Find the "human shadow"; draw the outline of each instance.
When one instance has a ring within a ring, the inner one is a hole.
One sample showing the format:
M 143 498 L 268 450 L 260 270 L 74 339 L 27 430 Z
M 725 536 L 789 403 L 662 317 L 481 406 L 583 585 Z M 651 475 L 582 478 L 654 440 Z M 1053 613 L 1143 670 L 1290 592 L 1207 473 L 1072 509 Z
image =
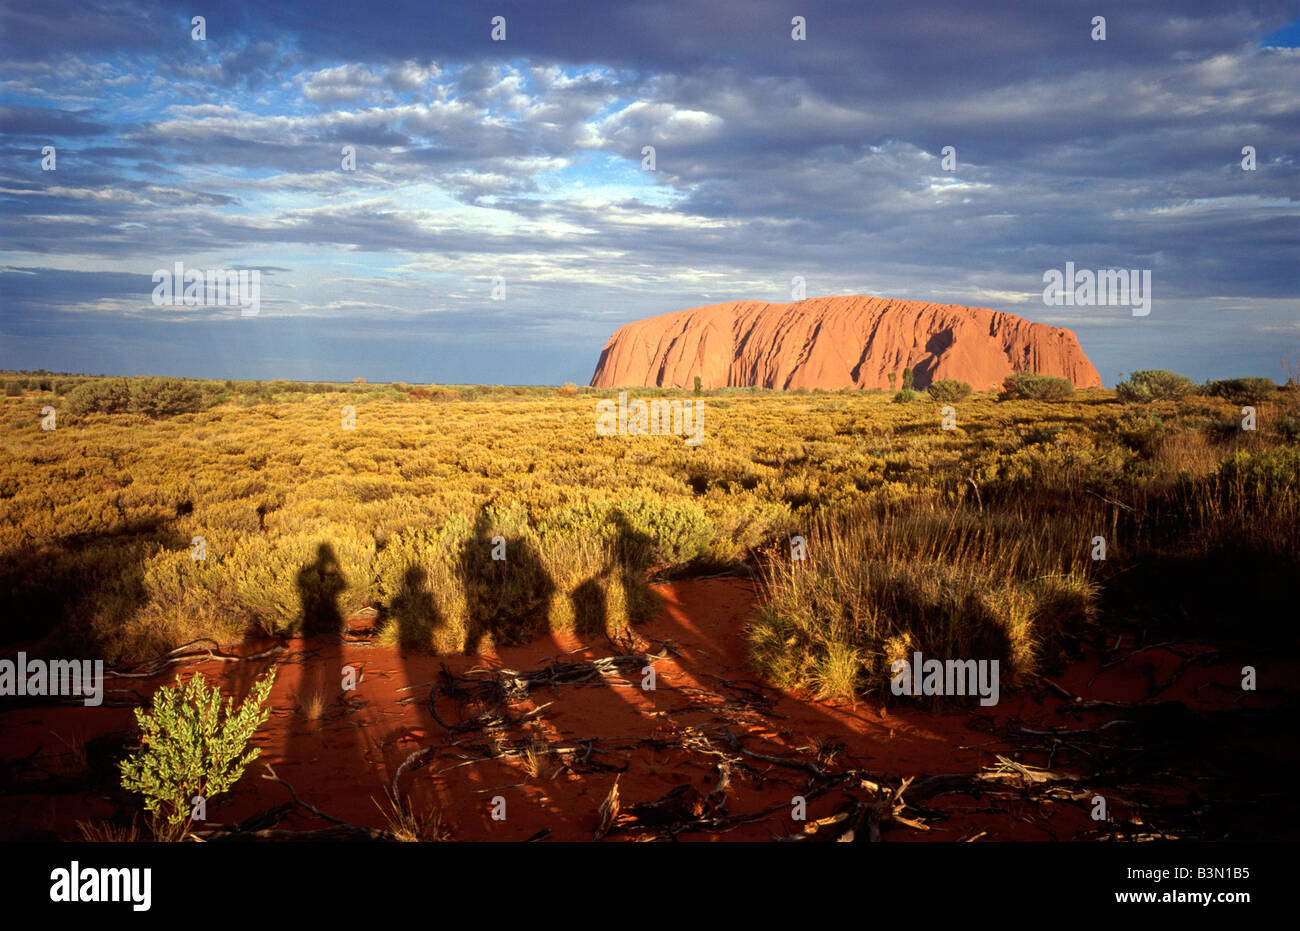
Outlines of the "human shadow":
M 342 632 L 343 621 L 338 602 L 339 596 L 345 591 L 347 586 L 337 559 L 329 543 L 320 543 L 316 559 L 299 570 L 296 580 L 302 609 L 302 634 L 305 639 L 322 634 L 338 634 Z
M 395 627 L 397 642 L 402 650 L 429 649 L 434 634 L 443 624 L 443 619 L 434 597 L 428 589 L 428 572 L 420 566 L 410 566 L 405 572 L 401 587 L 387 606 L 388 622 Z
M 653 539 L 632 527 L 620 511 L 613 514 L 614 534 L 608 561 L 600 570 L 580 583 L 571 594 L 575 633 L 581 640 L 589 640 L 610 633 L 609 586 L 615 583 L 621 586 L 624 608 L 624 619 L 628 625 L 648 618 L 656 603 L 646 581 L 645 572 L 653 553 Z
M 365 756 L 360 729 L 340 720 L 360 711 L 366 704 L 351 691 L 364 679 L 361 664 L 348 661 L 342 636 L 344 621 L 339 599 L 349 586 L 331 544 L 324 542 L 319 545 L 315 559 L 301 567 L 296 577 L 301 609 L 301 652 L 296 659 L 302 670 L 294 696 L 293 717 L 285 750 L 286 777 L 291 783 L 298 765 L 312 763 L 312 788 L 323 797 L 345 796 L 356 783 L 356 766 Z M 291 656 L 282 667 L 283 675 L 295 659 Z M 344 668 L 352 665 L 350 674 Z
M 466 616 L 465 655 L 477 654 L 488 637 L 494 645 L 514 645 L 550 633 L 550 609 L 557 586 L 546 568 L 537 547 L 526 537 L 488 536 L 492 524 L 485 508 L 477 516 L 473 537 L 461 549 L 458 569 L 464 595 Z

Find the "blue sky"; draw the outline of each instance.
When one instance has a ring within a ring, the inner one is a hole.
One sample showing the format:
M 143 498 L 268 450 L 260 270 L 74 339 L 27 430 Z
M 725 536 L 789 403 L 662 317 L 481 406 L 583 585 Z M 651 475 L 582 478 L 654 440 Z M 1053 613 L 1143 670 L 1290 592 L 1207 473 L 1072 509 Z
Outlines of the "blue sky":
M 990 307 L 1073 329 L 1107 384 L 1135 368 L 1170 368 L 1200 379 L 1253 373 L 1280 379 L 1286 359 L 1300 355 L 1300 3 L 870 3 L 777 2 L 499 3 L 51 3 L 0 8 L 0 368 L 216 377 L 484 383 L 586 383 L 613 329 L 644 316 L 733 299 L 788 300 L 792 277 L 804 276 L 809 296 L 856 293 Z M 179 261 L 187 267 L 260 269 L 261 313 L 243 318 L 235 307 L 154 307 L 152 274 Z M 1126 307 L 1046 307 L 1042 299 L 1044 271 L 1077 267 L 1152 269 L 1152 313 L 1135 318 Z M 806 17 L 807 40 L 792 41 L 790 18 Z M 642 146 L 656 147 L 656 172 L 642 171 Z M 206 40 L 192 40 L 191 16 L 206 17 Z M 943 146 L 956 148 L 957 171 L 940 168 Z M 1093 16 L 1106 16 L 1106 41 L 1091 39 Z M 355 146 L 356 171 L 342 170 L 342 146 Z M 41 150 L 56 147 L 57 170 L 43 172 Z M 1257 170 L 1240 169 L 1245 145 L 1256 148 Z M 506 17 L 506 40 L 490 39 L 495 15 Z M 506 300 L 490 298 L 495 275 L 506 279 Z

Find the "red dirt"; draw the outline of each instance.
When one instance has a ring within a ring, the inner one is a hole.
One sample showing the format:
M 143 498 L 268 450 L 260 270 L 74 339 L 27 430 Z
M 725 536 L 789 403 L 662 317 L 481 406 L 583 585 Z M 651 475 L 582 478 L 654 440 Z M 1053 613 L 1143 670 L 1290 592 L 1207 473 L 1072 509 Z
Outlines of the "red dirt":
M 533 692 L 533 705 L 553 702 L 537 721 L 509 733 L 565 746 L 597 736 L 605 753 L 595 758 L 623 771 L 619 784 L 622 805 L 652 801 L 683 784 L 712 788 L 711 758 L 681 749 L 680 738 L 688 729 L 725 723 L 750 751 L 817 762 L 828 770 L 860 769 L 896 785 L 902 777 L 975 772 L 995 762 L 995 754 L 1027 759 L 1004 737 L 1007 726 L 1091 728 L 1119 716 L 1112 710 L 1063 715 L 1065 701 L 1042 688 L 1004 688 L 998 706 L 939 709 L 817 702 L 759 685 L 747 664 L 743 628 L 755 602 L 752 584 L 726 578 L 659 584 L 663 605 L 656 618 L 636 632 L 646 641 L 671 641 L 682 655 L 656 664 L 657 690 L 643 691 L 637 678 Z M 279 661 L 270 717 L 253 741 L 264 750 L 232 791 L 209 804 L 209 821 L 236 822 L 290 800 L 286 789 L 260 777 L 268 763 L 311 805 L 353 824 L 387 827 L 379 808 L 394 772 L 411 752 L 432 744 L 441 748 L 435 759 L 403 774 L 401 785 L 416 810 L 436 809 L 455 840 L 524 840 L 546 830 L 548 840 L 592 840 L 598 809 L 616 778 L 613 770 L 528 777 L 518 760 L 460 763 L 482 755 L 490 739 L 483 731 L 452 736 L 430 717 L 426 698 L 443 662 L 456 674 L 480 664 L 528 671 L 569 650 L 573 661 L 612 655 L 606 643 L 587 648 L 560 634 L 474 658 L 410 653 L 366 642 L 292 641 Z M 74 788 L 59 790 L 59 774 L 74 775 L 80 765 L 59 754 L 97 736 L 135 734 L 130 707 L 45 706 L 0 709 L 4 769 L 21 776 L 24 757 L 55 778 L 13 780 L 0 801 L 5 838 L 77 838 L 76 821 L 110 818 L 123 800 Z M 929 832 L 891 825 L 886 839 L 958 840 L 978 836 L 986 840 L 1095 839 L 1099 832 L 1083 802 L 1055 805 L 1048 818 L 1039 802 L 1007 803 L 952 793 L 927 800 Z M 726 808 L 731 814 L 784 805 L 775 815 L 724 833 L 686 833 L 682 840 L 764 840 L 802 830 L 790 816 L 790 801 L 807 784 L 800 771 L 755 763 L 759 776 L 733 775 Z M 1179 670 L 1183 658 L 1164 648 L 1142 650 L 1108 671 L 1096 656 L 1072 665 L 1055 680 L 1072 693 L 1111 700 L 1138 700 Z M 1238 707 L 1243 693 L 1221 687 L 1239 674 L 1239 664 L 1193 665 L 1159 698 L 1180 700 L 1190 708 Z M 724 692 L 716 677 L 772 692 L 771 714 L 723 714 L 716 695 L 688 709 L 687 687 Z M 268 662 L 220 663 L 208 661 L 180 670 L 185 675 L 197 670 L 240 697 Z M 846 791 L 832 791 L 808 802 L 808 821 L 830 814 L 846 801 Z M 307 721 L 295 710 L 302 697 L 319 690 L 328 696 L 323 720 Z M 108 679 L 107 688 L 137 686 L 142 696 L 173 679 L 170 673 L 149 681 Z M 339 686 L 342 666 L 361 669 L 361 682 L 343 701 Z M 296 814 L 280 826 L 297 829 L 328 827 L 328 822 Z M 489 812 L 495 795 L 506 799 L 506 821 L 493 821 Z M 455 720 L 455 705 L 444 697 L 438 707 L 443 720 Z M 96 785 L 111 785 L 108 760 Z M 245 643 L 240 653 L 258 652 L 267 644 Z

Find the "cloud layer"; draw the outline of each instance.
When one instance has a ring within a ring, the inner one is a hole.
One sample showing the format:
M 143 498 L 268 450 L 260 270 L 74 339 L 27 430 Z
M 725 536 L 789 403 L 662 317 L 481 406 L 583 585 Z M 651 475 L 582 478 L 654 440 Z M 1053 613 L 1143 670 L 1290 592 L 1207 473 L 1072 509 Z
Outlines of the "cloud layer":
M 1046 11 L 1009 3 L 788 4 L 749 2 L 499 4 L 499 9 L 317 3 L 255 4 L 206 16 L 206 40 L 191 39 L 193 4 L 57 3 L 0 11 L 0 367 L 258 377 L 507 382 L 584 381 L 612 329 L 637 317 L 730 299 L 788 300 L 791 278 L 805 277 L 809 294 L 861 293 L 988 306 L 1074 329 L 1107 383 L 1137 367 L 1170 367 L 1200 378 L 1249 373 L 1277 376 L 1288 347 L 1300 347 L 1300 170 L 1300 62 L 1293 4 L 1262 2 L 1245 12 L 1210 3 L 1153 3 L 1107 13 L 1105 42 L 1092 40 L 1095 4 L 1054 4 Z M 261 315 L 242 319 L 228 308 L 153 307 L 151 273 L 178 260 L 189 266 L 263 269 Z M 1155 293 L 1151 316 L 1135 319 L 1125 307 L 1045 307 L 1042 274 L 1069 261 L 1081 268 L 1151 268 Z M 793 13 L 806 17 L 807 40 L 791 39 Z M 506 40 L 492 41 L 492 14 L 506 17 Z M 42 171 L 42 147 L 55 146 L 57 170 Z M 1242 147 L 1254 146 L 1258 169 L 1242 171 Z M 505 279 L 505 300 L 492 300 L 493 277 Z M 955 171 L 941 165 L 943 147 L 955 149 Z M 643 170 L 645 146 L 654 146 L 654 171 Z

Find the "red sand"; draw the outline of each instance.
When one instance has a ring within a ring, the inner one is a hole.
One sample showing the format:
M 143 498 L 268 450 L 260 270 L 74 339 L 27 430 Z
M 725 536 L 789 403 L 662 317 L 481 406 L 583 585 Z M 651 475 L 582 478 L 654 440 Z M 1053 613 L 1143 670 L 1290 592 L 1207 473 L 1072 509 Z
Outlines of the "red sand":
M 267 762 L 312 805 L 349 823 L 387 827 L 379 808 L 393 774 L 411 752 L 433 743 L 441 749 L 435 759 L 402 775 L 402 789 L 417 810 L 436 809 L 455 840 L 525 840 L 545 830 L 552 840 L 591 840 L 615 771 L 529 777 L 519 761 L 491 760 L 456 766 L 491 741 L 483 731 L 453 736 L 432 720 L 425 703 L 442 663 L 458 674 L 480 664 L 527 671 L 568 650 L 573 661 L 612 654 L 604 642 L 587 649 L 571 638 L 546 638 L 478 658 L 407 653 L 365 642 L 288 642 L 272 696 L 273 713 L 253 741 L 263 752 L 232 791 L 209 804 L 208 820 L 231 824 L 290 800 L 286 789 L 260 777 Z M 1040 728 L 1096 726 L 1118 716 L 1106 710 L 1065 716 L 1062 699 L 1042 689 L 1004 689 L 998 706 L 939 709 L 820 703 L 773 690 L 772 716 L 724 717 L 703 698 L 689 709 L 688 686 L 723 693 L 717 676 L 760 689 L 746 661 L 743 627 L 755 603 L 752 584 L 735 578 L 676 582 L 656 586 L 665 601 L 656 619 L 636 632 L 647 641 L 670 640 L 683 655 L 656 664 L 657 690 L 643 692 L 637 679 L 533 692 L 533 703 L 551 703 L 538 721 L 509 731 L 566 747 L 595 736 L 609 752 L 594 758 L 624 770 L 619 783 L 622 805 L 653 801 L 683 783 L 712 788 L 710 757 L 639 740 L 678 737 L 688 728 L 726 723 L 747 748 L 770 755 L 816 761 L 831 771 L 859 768 L 895 784 L 903 777 L 975 772 L 1017 749 L 996 736 L 1007 723 Z M 948 815 L 925 832 L 891 824 L 885 839 L 960 840 L 978 835 L 986 840 L 1093 839 L 1098 831 L 1082 802 L 1057 805 L 1048 820 L 1037 803 L 1008 804 L 942 794 L 925 805 Z M 37 761 L 98 735 L 135 733 L 130 708 L 62 706 L 27 707 L 1 711 L 6 764 L 37 751 Z M 6 838 L 77 838 L 76 821 L 111 817 L 119 802 L 80 791 L 51 792 L 51 784 L 32 781 L 15 794 L 0 795 L 0 817 Z M 787 806 L 805 783 L 800 771 L 755 762 L 764 779 L 733 774 L 726 810 L 733 814 L 786 805 L 771 818 L 720 834 L 681 834 L 681 839 L 762 840 L 800 831 Z M 1097 658 L 1074 664 L 1055 680 L 1075 694 L 1114 700 L 1136 700 L 1178 667 L 1179 656 L 1153 648 L 1100 675 Z M 1192 708 L 1224 706 L 1224 668 L 1191 667 L 1161 699 L 1177 698 Z M 267 662 L 208 663 L 190 666 L 241 697 Z M 295 710 L 300 698 L 320 689 L 329 697 L 323 720 L 307 721 Z M 836 790 L 808 802 L 808 820 L 831 814 L 849 797 Z M 108 688 L 136 686 L 143 695 L 173 679 L 171 673 L 150 681 L 109 679 Z M 359 686 L 341 699 L 340 670 L 349 663 L 363 671 Z M 294 815 L 280 827 L 302 829 L 329 826 L 314 817 Z M 493 821 L 489 812 L 495 796 L 506 799 L 506 821 Z M 444 697 L 438 711 L 450 724 L 458 712 Z M 258 652 L 266 644 L 245 644 L 240 653 Z

